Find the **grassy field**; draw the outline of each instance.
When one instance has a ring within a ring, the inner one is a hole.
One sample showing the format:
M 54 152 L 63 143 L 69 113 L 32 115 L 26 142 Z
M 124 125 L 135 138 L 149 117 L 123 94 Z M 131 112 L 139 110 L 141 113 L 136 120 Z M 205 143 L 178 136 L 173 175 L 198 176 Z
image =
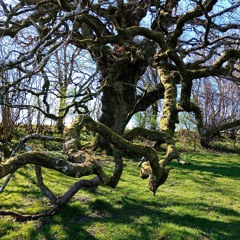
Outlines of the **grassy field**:
M 146 240 L 155 239 L 160 240 L 167 239 L 178 240 L 182 239 L 187 240 L 193 239 L 204 240 L 240 240 L 240 159 L 239 154 L 230 154 L 214 152 L 183 152 L 182 156 L 184 160 L 190 161 L 194 164 L 182 166 L 175 162 L 170 165 L 174 167 L 167 182 L 159 189 L 155 198 L 147 188 L 147 181 L 139 178 L 138 162 L 131 159 L 125 159 L 125 167 L 121 181 L 116 189 L 102 186 L 95 192 L 83 190 L 76 194 L 69 204 L 52 218 L 48 217 L 37 221 L 17 222 L 9 217 L 0 217 L 0 239 L 42 239 L 99 239 L 134 240 L 139 239 Z M 26 214 L 40 212 L 51 207 L 38 188 L 34 185 L 35 179 L 33 166 L 28 166 L 18 171 L 5 190 L 0 196 L 0 208 L 4 210 L 14 210 Z M 53 189 L 55 193 L 62 193 L 74 183 L 74 179 L 67 178 L 63 175 L 46 169 L 44 173 L 45 183 Z

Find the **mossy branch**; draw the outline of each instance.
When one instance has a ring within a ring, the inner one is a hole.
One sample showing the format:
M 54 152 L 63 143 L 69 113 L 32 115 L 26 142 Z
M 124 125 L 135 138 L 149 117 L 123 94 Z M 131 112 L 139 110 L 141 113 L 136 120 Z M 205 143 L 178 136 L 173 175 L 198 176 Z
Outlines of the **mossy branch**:
M 89 129 L 102 135 L 106 140 L 112 144 L 118 149 L 127 154 L 131 156 L 140 156 L 140 157 L 144 156 L 149 161 L 150 165 L 152 171 L 151 174 L 153 177 L 149 181 L 149 187 L 151 191 L 156 192 L 157 189 L 160 185 L 161 179 L 163 175 L 164 170 L 160 167 L 159 162 L 158 156 L 156 151 L 150 147 L 137 144 L 134 144 L 126 140 L 114 132 L 109 128 L 103 124 L 100 123 L 95 121 L 90 117 L 85 115 L 79 115 L 75 122 L 79 122 L 79 126 L 83 127 L 84 126 Z
M 134 138 L 139 136 L 149 140 L 152 141 L 157 141 L 163 143 L 165 143 L 165 133 L 164 133 L 157 131 L 145 129 L 146 128 L 137 127 L 125 133 L 124 133 L 123 137 L 127 140 L 130 141 L 134 139 Z
M 90 155 L 83 151 L 79 150 L 80 142 L 77 141 L 78 137 L 83 126 L 91 130 L 100 134 L 108 141 L 121 151 L 129 155 L 140 156 L 144 156 L 149 162 L 151 169 L 151 176 L 149 184 L 150 190 L 155 192 L 159 186 L 165 170 L 160 166 L 158 156 L 156 151 L 150 147 L 140 145 L 131 143 L 112 131 L 111 129 L 102 124 L 95 121 L 88 116 L 80 115 L 65 132 L 65 140 L 72 143 L 70 144 L 65 144 L 65 146 L 68 157 L 62 157 L 64 156 L 56 157 L 55 153 L 34 151 L 19 154 L 8 159 L 0 164 L 0 178 L 12 173 L 26 164 L 33 164 L 48 168 L 53 169 L 66 175 L 77 178 L 93 174 L 97 175 L 102 183 L 116 186 L 117 183 L 121 175 L 122 169 L 122 159 L 116 155 L 121 155 L 120 151 L 115 153 L 115 171 L 112 177 L 106 174 L 98 163 L 92 159 Z M 73 163 L 68 160 L 71 155 L 77 156 L 77 158 L 82 158 L 82 161 Z

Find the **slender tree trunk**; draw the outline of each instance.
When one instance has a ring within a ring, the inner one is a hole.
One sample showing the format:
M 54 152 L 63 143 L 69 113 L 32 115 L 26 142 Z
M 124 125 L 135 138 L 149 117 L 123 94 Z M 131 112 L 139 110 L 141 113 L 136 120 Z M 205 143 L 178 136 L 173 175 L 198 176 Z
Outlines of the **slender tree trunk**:
M 39 110 L 37 113 L 37 122 L 36 131 L 37 133 L 41 133 L 41 129 L 42 131 L 41 126 L 41 113 Z M 40 109 L 41 107 L 41 103 L 39 97 L 37 100 L 37 104 Z
M 12 116 L 10 107 L 6 105 L 1 105 L 2 119 L 1 127 L 2 129 L 2 139 L 4 143 L 11 141 L 12 137 L 12 134 L 14 123 L 12 119 Z M 4 96 L 2 96 L 2 102 L 4 102 L 8 103 L 9 101 L 9 96 L 7 92 L 6 92 Z
M 56 126 L 57 130 L 61 133 L 63 133 L 64 127 L 64 119 L 63 114 L 64 116 L 66 105 L 67 107 L 66 101 L 67 87 L 65 83 L 61 83 L 60 86 L 60 96 L 61 96 L 59 104 L 58 117 L 60 117 L 57 121 Z
M 150 121 L 150 129 L 153 130 L 157 130 L 157 124 L 158 108 L 158 104 L 157 102 L 153 104 L 152 103 L 151 109 L 152 107 L 151 111 L 152 109 L 152 115 Z

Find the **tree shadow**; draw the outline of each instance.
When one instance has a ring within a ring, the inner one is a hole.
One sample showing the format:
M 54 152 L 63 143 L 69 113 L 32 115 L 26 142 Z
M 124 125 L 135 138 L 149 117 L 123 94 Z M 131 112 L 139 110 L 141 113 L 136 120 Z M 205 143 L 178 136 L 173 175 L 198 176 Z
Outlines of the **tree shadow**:
M 214 144 L 210 145 L 209 149 L 215 151 L 223 153 L 229 153 L 236 154 L 240 154 L 240 148 L 236 147 L 235 148 L 233 147 L 218 145 L 219 144 L 213 145 Z
M 48 217 L 35 221 L 37 227 L 28 229 L 28 235 L 29 239 L 68 239 L 72 240 L 83 239 L 113 239 L 123 240 L 127 239 L 131 240 L 139 239 L 143 240 L 156 239 L 175 239 L 174 235 L 181 239 L 186 239 L 186 235 L 190 239 L 204 239 L 239 240 L 239 235 L 240 221 L 234 221 L 225 222 L 222 217 L 225 216 L 240 218 L 240 213 L 229 208 L 214 206 L 196 201 L 192 203 L 179 202 L 179 198 L 173 201 L 171 197 L 162 199 L 159 195 L 154 198 L 149 197 L 148 200 L 134 199 L 131 194 L 123 193 L 120 191 L 116 198 L 104 200 L 100 199 L 107 196 L 105 191 L 99 191 L 97 194 L 99 198 L 95 200 L 90 199 L 87 203 L 89 208 L 84 208 L 79 204 L 77 196 L 66 206 L 62 209 L 53 217 Z M 216 176 L 227 176 L 233 178 L 239 178 L 239 167 L 228 164 L 220 164 L 211 161 L 207 166 L 203 165 L 180 165 L 175 162 L 170 164 L 177 168 L 184 168 L 190 170 L 202 172 L 208 172 Z M 220 218 L 211 221 L 208 216 L 204 217 L 198 216 L 194 213 L 189 213 L 186 210 L 184 214 L 177 212 L 178 207 L 186 209 L 193 209 L 193 203 L 195 208 L 207 213 L 212 212 Z M 113 232 L 108 233 L 108 229 L 100 226 L 108 226 L 111 225 L 116 225 L 118 230 L 113 237 Z M 128 233 L 121 234 L 124 230 L 120 229 L 124 225 L 133 226 L 134 230 Z M 165 233 L 160 230 L 167 227 L 172 229 L 172 233 L 167 232 Z M 38 195 L 33 189 L 29 189 L 33 195 Z M 99 237 L 98 231 L 101 231 L 101 235 L 107 237 Z M 142 220 L 145 216 L 148 220 L 147 222 Z M 29 174 L 22 174 L 29 179 Z M 118 186 L 118 190 L 123 190 L 121 186 Z M 28 188 L 24 194 L 29 194 Z M 132 172 L 137 176 L 139 172 Z M 175 211 L 169 210 L 169 206 Z M 203 235 L 199 238 L 199 232 Z M 85 192 L 90 194 L 89 189 Z M 199 153 L 198 157 L 203 156 Z M 122 182 L 127 180 L 121 179 Z M 1 207 L 7 208 L 6 205 Z M 133 171 L 129 169 L 125 171 Z
M 181 165 L 176 162 L 172 162 L 170 163 L 172 167 L 180 169 L 187 169 L 193 171 L 206 172 L 214 174 L 212 175 L 218 177 L 219 177 L 223 176 L 237 179 L 240 178 L 240 166 L 236 163 L 228 163 L 230 162 L 224 163 L 214 162 L 212 158 L 214 157 L 217 158 L 221 158 L 223 157 L 218 155 L 220 154 L 211 154 L 211 157 L 209 157 L 210 162 L 207 162 L 209 163 L 203 165 L 200 161 L 201 160 L 197 160 L 197 163 L 196 163 L 187 157 L 183 160 L 189 161 L 194 164 L 185 165 Z M 194 154 L 197 159 L 202 159 L 200 158 L 208 159 L 208 156 L 204 154 L 198 153 Z M 227 157 L 226 155 L 226 159 L 227 161 Z
M 174 235 L 181 239 L 185 239 L 186 234 L 191 239 L 200 239 L 192 230 L 200 230 L 203 234 L 203 239 L 211 239 L 211 236 L 215 236 L 215 239 L 226 239 L 237 240 L 239 236 L 238 231 L 240 224 L 238 221 L 227 222 L 221 221 L 221 216 L 225 215 L 232 216 L 239 216 L 239 212 L 221 207 L 213 207 L 209 205 L 196 202 L 194 204 L 196 208 L 206 209 L 219 213 L 219 220 L 210 220 L 207 218 L 195 216 L 191 214 L 180 214 L 176 212 L 172 212 L 164 209 L 168 206 L 160 202 L 139 200 L 124 197 L 112 204 L 104 200 L 96 200 L 90 203 L 90 212 L 83 211 L 78 206 L 68 205 L 52 218 L 46 218 L 41 220 L 39 225 L 36 230 L 31 230 L 30 235 L 31 239 L 36 239 L 36 233 L 40 233 L 40 236 L 46 239 L 54 239 L 54 225 L 60 225 L 64 230 L 64 239 L 107 239 L 107 231 L 106 238 L 99 238 L 95 237 L 94 226 L 113 224 L 119 227 L 119 231 L 114 239 L 122 240 L 127 239 L 131 240 L 140 239 L 144 240 L 155 239 L 174 239 Z M 162 235 L 159 230 L 167 224 L 171 224 L 173 231 L 172 235 Z M 122 224 L 135 226 L 134 232 L 125 233 L 121 237 L 121 228 Z M 188 208 L 188 204 L 176 202 L 171 202 L 172 207 L 184 206 Z M 147 224 L 140 220 L 143 217 L 150 219 Z M 107 230 L 102 229 L 102 235 Z
M 240 177 L 240 167 L 235 166 L 233 167 L 229 167 L 229 165 L 223 166 L 207 166 L 195 165 L 191 165 L 187 168 L 192 171 L 208 172 L 214 174 L 212 175 L 216 177 L 220 177 L 222 176 L 234 178 L 239 179 Z
M 39 239 L 43 240 L 56 239 L 65 239 L 74 240 L 83 239 L 96 240 L 96 237 L 86 230 L 86 226 L 94 223 L 91 217 L 90 217 L 77 206 L 70 206 L 68 205 L 59 211 L 58 214 L 52 217 L 46 217 L 39 220 L 36 228 L 31 228 L 28 233 L 29 239 Z

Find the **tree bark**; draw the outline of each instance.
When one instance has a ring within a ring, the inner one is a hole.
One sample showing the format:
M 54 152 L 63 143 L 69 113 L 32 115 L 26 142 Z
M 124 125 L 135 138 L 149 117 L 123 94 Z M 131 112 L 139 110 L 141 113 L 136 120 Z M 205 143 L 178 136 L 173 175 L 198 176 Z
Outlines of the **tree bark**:
M 56 127 L 59 132 L 62 133 L 63 133 L 64 129 L 64 118 L 65 110 L 67 105 L 66 101 L 67 87 L 67 82 L 65 82 L 62 78 L 62 76 L 58 76 L 60 77 L 59 82 L 59 88 L 60 96 L 58 112 L 58 117 L 59 117 L 56 123 Z M 61 74 L 61 73 L 62 72 L 58 73 Z
M 151 121 L 150 124 L 150 128 L 151 130 L 155 130 L 156 132 L 157 128 L 157 124 L 158 110 L 158 104 L 156 101 L 153 105 L 152 103 L 151 109 L 152 107 L 152 115 L 150 121 Z
M 94 121 L 94 120 L 87 116 L 80 115 L 74 122 L 69 131 L 67 131 L 65 136 L 67 141 L 65 144 L 65 148 L 68 158 L 55 156 L 51 153 L 34 151 L 17 155 L 10 158 L 0 164 L 0 178 L 12 173 L 21 167 L 27 164 L 33 164 L 53 169 L 69 176 L 77 178 L 93 174 L 97 175 L 101 182 L 105 184 L 115 186 L 116 181 L 113 177 L 117 177 L 117 182 L 121 174 L 122 166 L 121 158 L 115 158 L 115 170 L 112 176 L 106 174 L 103 169 L 89 154 L 77 149 L 79 148 L 78 143 L 74 140 L 84 125 L 88 129 L 100 134 L 109 142 L 121 151 L 131 156 L 143 156 L 147 158 L 151 169 L 150 190 L 155 192 L 161 183 L 164 171 L 164 164 L 159 164 L 158 156 L 156 151 L 150 147 L 134 144 L 124 139 L 109 128 L 102 124 Z M 74 157 L 75 163 L 68 161 Z
M 98 121 L 104 124 L 118 134 L 122 134 L 129 120 L 128 116 L 132 111 L 137 99 L 136 88 L 137 82 L 142 74 L 146 68 L 144 60 L 138 59 L 131 59 L 131 56 L 126 55 L 122 55 L 121 54 L 122 58 L 114 59 L 115 60 L 107 65 L 99 62 L 102 75 L 103 79 L 101 80 L 102 88 L 102 113 Z M 97 141 L 95 143 L 95 148 L 99 147 L 106 150 L 110 154 L 113 152 L 109 144 L 102 137 L 98 137 Z

